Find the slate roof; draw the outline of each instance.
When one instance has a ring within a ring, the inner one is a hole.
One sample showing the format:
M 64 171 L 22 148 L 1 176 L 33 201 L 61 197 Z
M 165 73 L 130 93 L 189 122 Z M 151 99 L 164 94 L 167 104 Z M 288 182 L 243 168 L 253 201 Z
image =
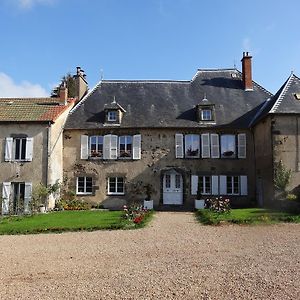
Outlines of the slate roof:
M 253 91 L 244 91 L 241 72 L 235 69 L 217 69 L 215 70 L 199 70 L 191 81 L 161 81 L 141 80 L 137 81 L 117 80 L 104 80 L 98 83 L 72 110 L 68 118 L 65 128 L 70 129 L 94 129 L 108 127 L 103 124 L 105 119 L 104 112 L 105 104 L 111 103 L 114 98 L 126 111 L 122 119 L 121 128 L 181 127 L 185 128 L 196 127 L 203 127 L 204 125 L 197 122 L 196 115 L 196 106 L 206 97 L 210 103 L 215 104 L 216 118 L 216 125 L 210 126 L 227 126 L 233 128 L 247 128 L 265 101 L 271 94 L 253 81 Z
M 50 122 L 48 121 L 54 122 L 57 117 L 72 103 L 72 99 L 69 100 L 69 104 L 66 106 L 62 103 L 60 99 L 56 98 L 0 98 L 0 122 Z

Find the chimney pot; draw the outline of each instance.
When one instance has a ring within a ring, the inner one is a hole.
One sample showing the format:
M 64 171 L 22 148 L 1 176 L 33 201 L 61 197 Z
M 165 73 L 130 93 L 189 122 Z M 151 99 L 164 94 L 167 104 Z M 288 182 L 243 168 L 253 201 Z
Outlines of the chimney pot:
M 252 61 L 252 56 L 249 55 L 249 52 L 243 52 L 242 65 L 242 75 L 244 88 L 246 91 L 253 90 L 252 75 L 252 64 L 251 59 Z

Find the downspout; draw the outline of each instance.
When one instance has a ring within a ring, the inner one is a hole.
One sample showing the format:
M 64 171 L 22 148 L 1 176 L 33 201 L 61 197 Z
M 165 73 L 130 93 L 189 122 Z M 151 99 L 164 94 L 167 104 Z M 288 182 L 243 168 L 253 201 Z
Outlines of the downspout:
M 257 171 L 256 164 L 257 166 L 256 161 L 256 145 L 254 132 L 252 127 L 250 127 L 250 131 L 251 133 L 254 146 L 253 149 L 254 165 L 254 174 L 255 186 L 255 190 L 254 188 L 256 203 L 258 203 L 258 199 L 256 199 L 257 195 Z
M 47 129 L 47 160 L 46 177 L 46 185 L 48 188 L 50 181 L 50 173 L 49 169 L 51 168 L 51 163 L 50 159 L 51 155 L 51 122 L 49 121 Z M 48 207 L 49 196 L 46 203 L 46 211 Z

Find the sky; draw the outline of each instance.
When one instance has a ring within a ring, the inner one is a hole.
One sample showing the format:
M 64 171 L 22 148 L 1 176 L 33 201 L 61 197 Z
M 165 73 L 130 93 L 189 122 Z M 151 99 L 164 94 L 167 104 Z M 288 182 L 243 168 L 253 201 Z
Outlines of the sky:
M 157 79 L 190 80 L 199 68 L 231 68 L 235 66 L 241 71 L 241 60 L 243 51 L 249 51 L 253 58 L 253 79 L 274 94 L 292 72 L 300 77 L 300 29 L 299 22 L 300 0 L 275 1 L 267 0 L 213 0 L 209 1 L 197 0 L 0 0 L 0 97 L 35 97 L 48 96 L 54 86 L 58 84 L 62 76 L 68 73 L 74 74 L 78 65 L 85 71 L 90 89 L 102 78 L 107 79 Z

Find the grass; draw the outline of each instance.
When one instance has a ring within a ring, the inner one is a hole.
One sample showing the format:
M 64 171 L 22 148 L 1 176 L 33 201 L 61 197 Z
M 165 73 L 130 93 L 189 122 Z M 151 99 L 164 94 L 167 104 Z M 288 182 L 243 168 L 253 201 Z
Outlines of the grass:
M 123 218 L 123 211 L 62 211 L 58 212 L 53 212 L 45 214 L 38 214 L 30 216 L 15 217 L 17 216 L 9 217 L 4 217 L 0 219 L 0 235 L 7 234 L 25 234 L 42 233 L 53 232 L 76 231 L 89 231 L 107 229 L 105 230 L 120 229 L 131 229 L 143 227 L 147 224 L 151 217 L 152 213 L 149 214 L 141 224 L 135 224 Z
M 245 209 L 233 209 L 226 213 L 217 213 L 207 209 L 202 209 L 197 211 L 197 217 L 200 222 L 207 225 L 217 225 L 221 223 L 247 224 L 273 224 L 283 222 L 289 222 L 300 223 L 300 215 L 290 213 L 258 208 L 249 208 Z

